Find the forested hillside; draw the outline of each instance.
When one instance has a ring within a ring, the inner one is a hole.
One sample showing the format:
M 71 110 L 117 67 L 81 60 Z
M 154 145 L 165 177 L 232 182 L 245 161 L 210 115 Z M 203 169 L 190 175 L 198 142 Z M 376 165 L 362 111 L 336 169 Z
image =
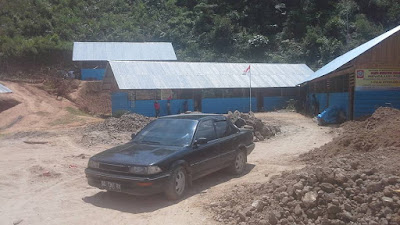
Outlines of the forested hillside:
M 85 0 L 0 0 L 0 60 L 5 61 L 20 59 L 44 62 L 58 54 L 71 54 L 73 41 L 165 41 L 172 42 L 177 53 L 178 59 L 182 61 L 273 62 L 306 63 L 315 69 L 320 67 L 337 56 L 387 30 L 400 24 L 400 0 L 340 0 L 336 1 L 318 0 L 213 0 Z

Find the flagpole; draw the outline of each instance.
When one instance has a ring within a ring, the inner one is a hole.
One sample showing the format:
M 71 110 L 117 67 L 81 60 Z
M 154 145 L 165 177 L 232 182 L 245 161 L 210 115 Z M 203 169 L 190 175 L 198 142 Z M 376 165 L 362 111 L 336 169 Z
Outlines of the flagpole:
M 252 105 L 251 102 L 251 95 L 252 93 L 251 88 L 252 90 L 251 83 L 251 68 L 249 71 L 250 83 L 250 87 L 249 102 L 249 110 L 250 108 L 249 113 L 250 113 L 252 109 L 251 106 Z

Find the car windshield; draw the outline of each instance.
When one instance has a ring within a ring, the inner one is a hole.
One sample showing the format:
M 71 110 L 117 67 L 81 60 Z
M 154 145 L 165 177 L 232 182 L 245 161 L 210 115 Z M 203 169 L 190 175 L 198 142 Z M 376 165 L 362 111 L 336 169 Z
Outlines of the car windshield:
M 191 142 L 196 128 L 197 122 L 196 120 L 176 119 L 158 119 L 148 125 L 141 131 L 138 134 L 133 140 L 135 143 L 150 144 L 158 145 L 175 146 L 188 146 Z

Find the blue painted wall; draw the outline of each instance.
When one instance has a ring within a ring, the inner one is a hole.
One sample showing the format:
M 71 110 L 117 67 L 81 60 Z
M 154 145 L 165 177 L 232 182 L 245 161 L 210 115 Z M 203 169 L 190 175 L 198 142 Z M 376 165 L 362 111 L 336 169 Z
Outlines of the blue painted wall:
M 112 93 L 112 114 L 115 115 L 120 111 L 127 111 L 136 113 L 151 117 L 155 117 L 154 100 L 144 100 L 128 101 L 128 94 L 122 92 Z M 171 102 L 171 114 L 178 114 L 183 112 L 183 104 L 186 99 L 172 99 Z M 167 115 L 167 100 L 157 100 L 160 104 L 160 116 L 164 116 Z M 193 112 L 194 108 L 193 100 L 188 98 L 188 110 Z
M 329 106 L 336 106 L 338 107 L 345 112 L 345 113 L 348 118 L 349 108 L 348 110 L 349 105 L 348 92 L 342 92 L 338 93 L 329 93 Z
M 229 111 L 233 111 L 237 110 L 241 112 L 249 112 L 249 98 L 204 98 L 206 99 L 202 99 L 202 112 L 207 113 L 217 113 L 221 114 L 226 113 Z M 252 107 L 252 111 L 255 112 L 257 111 L 257 102 L 256 98 L 252 98 L 251 101 Z
M 128 94 L 126 93 L 119 92 L 117 93 L 112 93 L 111 97 L 112 103 L 112 114 L 114 115 L 116 112 L 121 111 L 130 111 L 130 103 L 128 100 Z
M 335 93 L 315 93 L 317 100 L 319 103 L 319 111 L 320 113 L 324 111 L 327 108 L 331 106 L 336 106 L 340 108 L 345 112 L 346 116 L 348 116 L 349 109 L 348 108 L 348 103 L 349 105 L 348 98 L 348 92 L 339 92 Z M 311 108 L 312 96 L 313 92 L 308 95 L 310 103 L 309 107 Z
M 321 112 L 325 110 L 327 107 L 328 109 L 328 104 L 327 99 L 328 101 L 328 95 L 325 93 L 320 93 L 316 94 L 316 97 L 319 103 L 319 111 Z
M 272 111 L 285 108 L 287 107 L 287 102 L 289 99 L 293 99 L 296 97 L 282 96 L 276 96 L 274 97 L 264 97 L 263 102 L 264 110 L 267 111 Z
M 354 113 L 353 118 L 356 119 L 363 116 L 367 116 L 372 114 L 378 108 L 382 106 L 400 108 L 400 89 L 382 90 L 370 90 L 366 89 L 364 90 L 356 90 L 354 94 Z M 316 93 L 316 97 L 320 104 L 320 113 L 329 106 L 337 106 L 343 109 L 347 117 L 349 117 L 349 105 L 348 92 L 343 92 L 339 93 Z M 326 105 L 327 98 L 329 98 L 329 105 Z M 312 93 L 308 95 L 311 100 Z
M 316 98 L 319 103 L 319 112 L 321 112 L 325 110 L 327 107 L 328 109 L 328 105 L 327 103 L 328 97 L 327 93 L 315 93 Z M 310 105 L 309 107 L 311 107 L 312 100 L 313 96 L 312 98 L 313 93 L 311 93 L 307 96 L 309 97 L 309 101 Z
M 379 107 L 384 106 L 389 107 L 400 108 L 400 89 L 396 90 L 365 90 L 355 91 L 354 106 L 354 119 L 364 116 L 371 115 Z
M 84 80 L 102 80 L 105 74 L 105 69 L 81 69 L 81 79 Z

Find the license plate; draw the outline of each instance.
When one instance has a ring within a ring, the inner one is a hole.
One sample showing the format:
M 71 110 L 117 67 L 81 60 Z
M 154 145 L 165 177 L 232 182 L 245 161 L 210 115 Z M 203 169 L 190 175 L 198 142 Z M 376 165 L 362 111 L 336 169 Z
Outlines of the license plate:
M 101 181 L 101 187 L 107 190 L 114 191 L 119 191 L 120 193 L 121 189 L 121 184 L 113 182 L 107 181 Z

